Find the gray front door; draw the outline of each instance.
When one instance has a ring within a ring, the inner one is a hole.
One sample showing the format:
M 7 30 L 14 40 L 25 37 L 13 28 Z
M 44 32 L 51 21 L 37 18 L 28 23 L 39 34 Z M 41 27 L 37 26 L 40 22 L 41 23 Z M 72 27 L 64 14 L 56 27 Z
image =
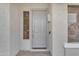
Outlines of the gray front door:
M 47 24 L 48 24 L 47 21 L 47 11 L 41 11 L 43 10 L 39 11 L 32 11 L 32 18 L 33 24 L 32 22 L 33 26 L 33 35 L 32 44 L 32 48 L 46 48 L 47 36 L 47 27 L 48 29 Z

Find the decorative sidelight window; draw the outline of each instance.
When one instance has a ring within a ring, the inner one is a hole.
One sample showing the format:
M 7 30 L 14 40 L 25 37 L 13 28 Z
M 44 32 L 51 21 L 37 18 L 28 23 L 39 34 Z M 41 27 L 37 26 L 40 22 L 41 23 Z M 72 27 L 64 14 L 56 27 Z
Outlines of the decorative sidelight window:
M 23 39 L 29 39 L 29 11 L 24 11 L 23 14 Z

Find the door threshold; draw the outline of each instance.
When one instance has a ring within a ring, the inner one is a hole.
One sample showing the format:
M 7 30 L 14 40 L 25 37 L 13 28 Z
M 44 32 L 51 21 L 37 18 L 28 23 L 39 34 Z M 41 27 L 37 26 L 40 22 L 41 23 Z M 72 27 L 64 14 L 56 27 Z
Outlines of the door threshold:
M 48 49 L 33 49 L 30 51 L 48 51 Z

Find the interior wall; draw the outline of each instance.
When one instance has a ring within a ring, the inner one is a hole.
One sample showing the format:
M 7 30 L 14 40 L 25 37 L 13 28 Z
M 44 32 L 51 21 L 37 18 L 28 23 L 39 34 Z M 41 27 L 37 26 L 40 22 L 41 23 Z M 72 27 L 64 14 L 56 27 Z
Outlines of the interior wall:
M 5 56 L 9 55 L 9 49 L 10 51 L 9 46 L 9 4 L 5 3 L 6 4 L 2 3 L 0 5 L 0 56 Z
M 19 19 L 20 15 L 19 12 L 20 14 L 20 12 L 18 4 L 12 4 L 8 5 L 10 6 L 10 11 L 9 9 L 10 13 L 10 55 L 16 55 L 20 49 L 20 22 L 19 24 L 20 20 L 20 17 Z
M 52 29 L 53 33 L 52 38 L 53 36 L 53 55 L 56 56 L 63 56 L 64 54 L 64 43 L 67 42 L 68 36 L 68 28 L 67 15 L 67 4 L 52 4 L 52 9 L 53 7 L 52 11 L 52 15 L 53 13 L 52 18 L 52 23 L 53 21 L 52 25 Z
M 25 4 L 20 4 L 21 9 L 20 7 L 21 11 L 21 17 L 22 15 L 20 22 L 21 26 L 20 24 L 20 29 L 21 29 L 20 31 L 21 35 L 20 33 L 21 39 L 21 50 L 31 50 L 32 48 L 32 29 L 31 16 L 31 11 L 34 10 L 47 10 L 48 8 L 48 4 L 36 3 L 29 3 Z M 30 20 L 29 21 L 31 25 L 30 26 L 30 38 L 28 39 L 23 40 L 23 33 L 22 35 L 23 31 L 23 11 L 29 11 L 30 15 Z

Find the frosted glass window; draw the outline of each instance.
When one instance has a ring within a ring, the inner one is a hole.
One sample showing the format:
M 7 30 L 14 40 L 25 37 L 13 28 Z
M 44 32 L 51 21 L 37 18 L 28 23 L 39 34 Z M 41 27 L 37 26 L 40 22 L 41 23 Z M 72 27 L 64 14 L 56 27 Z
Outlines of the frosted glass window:
M 29 39 L 29 12 L 28 11 L 24 11 L 23 14 L 23 39 Z

